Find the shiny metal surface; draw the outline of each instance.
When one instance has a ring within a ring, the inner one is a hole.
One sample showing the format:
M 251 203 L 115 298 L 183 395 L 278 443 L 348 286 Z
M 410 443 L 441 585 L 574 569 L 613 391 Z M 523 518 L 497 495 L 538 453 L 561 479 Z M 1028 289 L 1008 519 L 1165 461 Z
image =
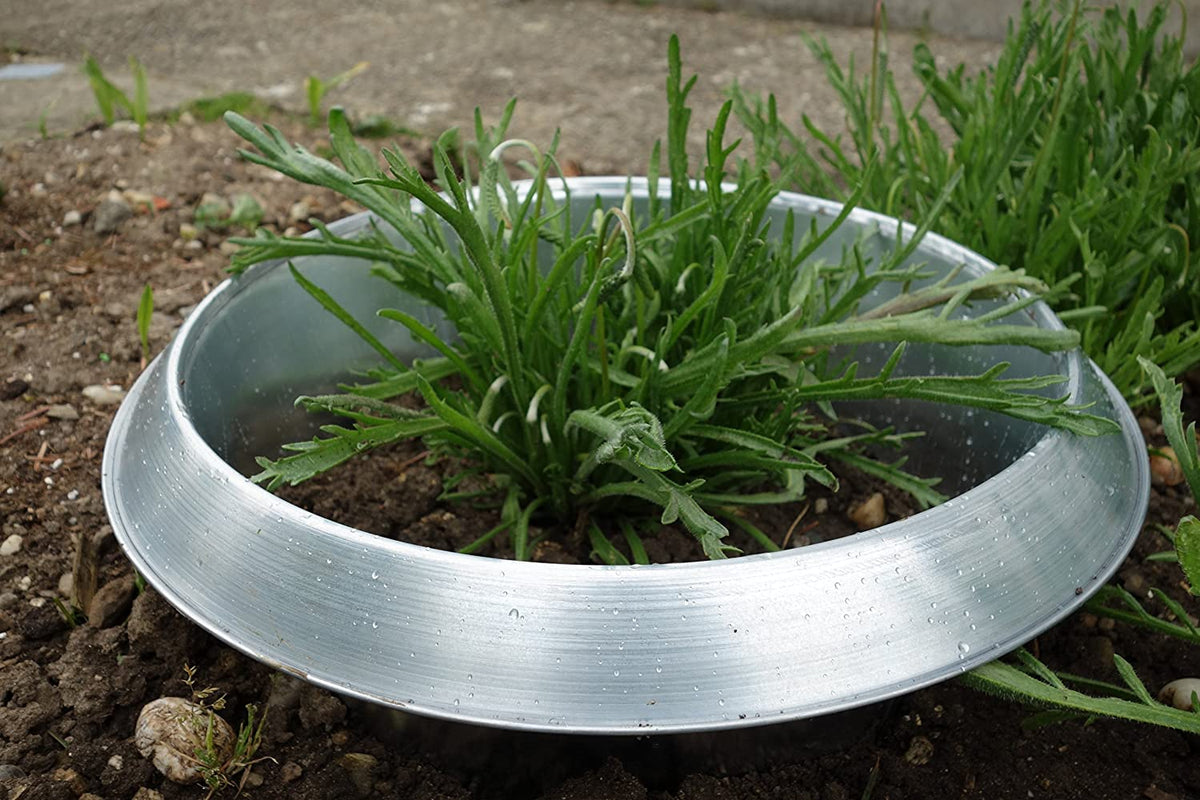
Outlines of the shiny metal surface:
M 192 314 L 170 347 L 140 378 L 116 416 L 104 455 L 103 492 L 116 536 L 139 571 L 182 612 L 224 641 L 254 657 L 336 691 L 426 715 L 510 728 L 629 734 L 719 729 L 815 716 L 880 701 L 959 674 L 1019 645 L 1069 614 L 1112 574 L 1133 543 L 1145 513 L 1149 487 L 1144 447 L 1134 418 L 1103 375 L 1079 352 L 1049 356 L 1024 349 L 914 348 L 901 365 L 907 372 L 979 370 L 999 359 L 1013 362 L 1013 375 L 1060 371 L 1073 398 L 1120 422 L 1122 434 L 1085 439 L 982 412 L 909 403 L 864 405 L 853 412 L 904 429 L 925 428 L 911 462 L 930 474 L 962 475 L 953 500 L 921 514 L 857 536 L 790 551 L 710 563 L 617 567 L 515 563 L 437 551 L 376 537 L 306 513 L 250 483 L 235 467 L 312 428 L 291 402 L 374 362 L 373 354 L 296 286 L 283 266 L 272 262 L 220 286 Z M 359 263 L 326 261 L 302 264 L 306 274 L 371 324 L 398 353 L 419 354 L 399 326 L 373 321 L 387 289 Z M 857 236 L 868 250 L 894 246 L 896 222 L 857 210 L 823 255 L 832 259 Z M 940 272 L 965 262 L 968 274 L 990 269 L 989 261 L 931 235 L 913 257 Z M 779 215 L 792 208 L 802 229 L 811 217 L 833 219 L 837 205 L 794 194 L 777 200 Z M 625 179 L 572 180 L 573 197 L 585 207 L 597 195 L 619 203 Z M 1061 326 L 1045 305 L 1028 313 L 1030 325 Z M 337 225 L 343 234 L 365 223 L 357 216 Z M 863 350 L 864 372 L 883 355 Z

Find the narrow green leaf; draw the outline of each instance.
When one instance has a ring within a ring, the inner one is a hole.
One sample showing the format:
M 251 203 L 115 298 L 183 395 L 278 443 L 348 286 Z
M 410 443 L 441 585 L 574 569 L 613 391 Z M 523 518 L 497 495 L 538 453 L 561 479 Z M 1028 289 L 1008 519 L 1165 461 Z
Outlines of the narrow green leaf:
M 295 266 L 289 262 L 288 268 L 296 282 L 327 311 L 333 315 L 394 366 L 400 369 L 405 369 L 406 365 L 387 348 L 352 315 L 326 292 L 303 276 Z
M 141 347 L 143 361 L 148 363 L 150 354 L 149 337 L 149 329 L 153 312 L 154 303 L 152 287 L 148 282 L 144 288 L 138 306 L 136 318 L 136 325 Z

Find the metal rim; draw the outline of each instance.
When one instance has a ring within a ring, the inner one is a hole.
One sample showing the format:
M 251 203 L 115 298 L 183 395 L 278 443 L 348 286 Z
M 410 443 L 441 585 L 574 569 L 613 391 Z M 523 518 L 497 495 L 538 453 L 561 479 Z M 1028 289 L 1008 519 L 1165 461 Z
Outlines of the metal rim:
M 259 660 L 337 692 L 431 716 L 514 729 L 627 734 L 716 730 L 810 717 L 881 701 L 951 677 L 1010 650 L 1066 617 L 1113 574 L 1136 539 L 1149 497 L 1149 476 L 1136 420 L 1106 377 L 1078 352 L 1061 359 L 1070 394 L 1120 423 L 1122 434 L 1090 440 L 1049 430 L 1009 467 L 948 503 L 864 534 L 786 552 L 738 558 L 727 562 L 614 567 L 514 563 L 438 551 L 376 537 L 303 512 L 248 482 L 218 455 L 198 431 L 180 382 L 187 380 L 206 330 L 279 265 L 264 264 L 212 292 L 184 323 L 171 347 L 139 379 L 114 419 L 103 461 L 103 494 L 116 535 L 136 568 L 179 610 L 218 638 Z M 572 180 L 575 195 L 646 192 L 645 182 L 610 178 Z M 989 269 L 982 257 L 931 234 L 918 252 Z M 865 211 L 854 211 L 848 223 L 911 236 L 911 227 Z M 784 193 L 778 203 L 815 214 L 837 214 L 837 203 Z M 1042 327 L 1062 325 L 1041 303 L 1031 314 Z

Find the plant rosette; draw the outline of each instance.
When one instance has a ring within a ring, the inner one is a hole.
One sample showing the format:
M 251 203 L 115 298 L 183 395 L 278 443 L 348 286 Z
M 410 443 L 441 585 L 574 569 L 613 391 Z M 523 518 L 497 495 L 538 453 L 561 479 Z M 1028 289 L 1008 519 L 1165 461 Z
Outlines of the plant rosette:
M 1079 350 L 1049 353 L 1018 346 L 913 346 L 893 365 L 890 347 L 860 346 L 854 354 L 862 376 L 888 368 L 907 375 L 977 374 L 1004 359 L 1016 377 L 1058 375 L 1070 400 L 1119 425 L 1120 433 L 1086 437 L 985 410 L 900 399 L 856 403 L 852 413 L 875 425 L 926 431 L 907 463 L 918 474 L 944 476 L 951 499 L 906 519 L 857 535 L 786 551 L 709 562 L 622 566 L 512 562 L 425 548 L 355 530 L 297 508 L 249 481 L 254 455 L 313 433 L 312 421 L 292 405 L 296 395 L 327 389 L 378 362 L 378 352 L 317 305 L 283 260 L 260 263 L 218 287 L 191 315 L 168 350 L 144 372 L 117 414 L 105 451 L 102 488 L 116 535 L 139 572 L 179 610 L 220 639 L 262 661 L 335 691 L 420 714 L 508 728 L 622 734 L 721 729 L 817 716 L 881 701 L 962 673 L 1010 651 L 1070 614 L 1115 572 L 1141 528 L 1149 492 L 1148 470 L 1137 422 L 1105 377 Z M 407 329 L 376 317 L 381 285 L 364 261 L 315 255 L 292 262 L 403 361 L 430 355 Z M 766 212 L 779 226 L 790 212 L 801 229 L 845 219 L 823 246 L 831 256 L 855 242 L 878 257 L 915 237 L 913 225 L 803 195 L 779 193 Z M 554 197 L 584 215 L 596 206 L 644 208 L 651 190 L 645 179 L 581 178 L 554 184 Z M 963 281 L 990 274 L 994 264 L 932 233 L 909 256 L 937 277 L 957 271 Z M 1040 301 L 1018 312 L 1026 324 L 1047 331 L 1064 327 Z M 452 332 L 434 311 L 414 299 L 401 309 L 444 337 Z M 365 213 L 330 226 L 329 233 L 349 238 L 373 225 Z M 989 313 L 986 301 L 961 310 L 967 316 Z M 863 309 L 890 298 L 866 297 Z

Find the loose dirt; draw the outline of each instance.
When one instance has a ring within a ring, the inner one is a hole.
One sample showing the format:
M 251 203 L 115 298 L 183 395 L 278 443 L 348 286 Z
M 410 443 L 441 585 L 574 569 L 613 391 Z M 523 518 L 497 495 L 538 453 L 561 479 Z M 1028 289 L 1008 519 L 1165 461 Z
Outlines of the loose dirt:
M 691 800 L 780 797 L 831 800 L 846 798 L 1183 798 L 1200 794 L 1200 764 L 1193 739 L 1175 732 L 1105 720 L 1026 729 L 1030 710 L 981 695 L 953 682 L 898 698 L 866 727 L 847 734 L 829 720 L 747 736 L 607 740 L 504 733 L 400 717 L 297 682 L 225 647 L 177 614 L 152 588 L 135 594 L 132 574 L 106 522 L 99 487 L 100 455 L 115 406 L 88 386 L 129 387 L 140 371 L 141 350 L 134 321 L 142 286 L 152 284 L 156 299 L 150 346 L 158 353 L 187 313 L 224 275 L 223 231 L 187 229 L 204 194 L 251 194 L 265 211 L 264 222 L 281 231 L 309 215 L 330 221 L 353 211 L 325 193 L 285 182 L 235 157 L 235 137 L 218 124 L 151 125 L 144 142 L 129 130 L 88 130 L 67 138 L 7 146 L 0 154 L 0 178 L 8 189 L 0 205 L 0 588 L 0 787 L 20 798 L 200 798 L 203 788 L 170 784 L 132 746 L 133 725 L 141 705 L 162 695 L 186 695 L 181 668 L 195 665 L 200 683 L 226 694 L 225 716 L 236 726 L 247 703 L 268 709 L 265 742 L 244 794 L 252 798 L 404 797 L 419 798 L 641 798 Z M 1079 613 L 1030 644 L 1043 660 L 1058 670 L 1114 681 L 1113 650 L 1129 658 L 1152 691 L 1174 678 L 1200 675 L 1200 649 Z M 1144 559 L 1170 545 L 1154 528 L 1196 510 L 1182 488 L 1156 488 L 1144 533 L 1118 580 L 1141 598 L 1154 585 L 1189 604 L 1177 567 Z M 408 529 L 435 514 L 436 472 L 418 462 L 409 467 L 406 489 L 428 504 L 391 523 Z M 112 190 L 135 212 L 106 234 L 94 230 L 102 202 Z M 91 620 L 71 628 L 55 601 L 89 606 Z M 320 136 L 285 118 L 276 120 L 290 136 L 318 148 Z M 857 487 L 824 515 L 838 518 L 866 489 Z M 371 501 L 392 510 L 395 498 L 377 485 Z M 1197 382 L 1188 386 L 1189 419 L 1196 419 Z M 419 158 L 425 144 L 405 141 L 402 146 Z M 1164 444 L 1151 419 L 1146 422 L 1151 441 Z

